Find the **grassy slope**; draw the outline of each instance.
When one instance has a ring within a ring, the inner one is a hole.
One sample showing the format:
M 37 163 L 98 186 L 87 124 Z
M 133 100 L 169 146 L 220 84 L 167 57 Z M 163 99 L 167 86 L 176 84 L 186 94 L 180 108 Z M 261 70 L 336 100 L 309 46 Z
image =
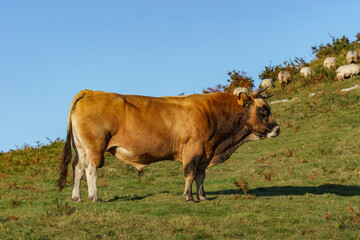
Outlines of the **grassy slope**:
M 54 183 L 57 177 L 57 164 L 63 143 L 57 142 L 38 148 L 29 148 L 0 154 L 0 239 L 196 239 L 262 239 L 266 238 L 291 239 L 353 239 L 360 238 L 360 190 L 359 143 L 360 89 L 343 94 L 338 89 L 353 86 L 360 81 L 360 76 L 350 80 L 289 92 L 275 98 L 299 98 L 293 102 L 273 104 L 271 106 L 282 130 L 281 135 L 274 139 L 247 143 L 240 147 L 226 163 L 207 169 L 205 188 L 210 201 L 198 203 L 185 203 L 182 196 L 184 183 L 181 165 L 175 162 L 163 162 L 154 164 L 145 169 L 145 175 L 140 179 L 132 168 L 107 155 L 105 166 L 99 172 L 98 184 L 100 196 L 105 202 L 93 203 L 86 199 L 83 203 L 70 202 L 71 190 L 70 182 L 61 194 L 56 189 Z M 241 179 L 250 188 L 246 195 L 233 182 Z M 311 98 L 307 95 L 317 89 L 325 90 L 323 94 Z M 82 195 L 87 196 L 87 185 L 83 180 Z

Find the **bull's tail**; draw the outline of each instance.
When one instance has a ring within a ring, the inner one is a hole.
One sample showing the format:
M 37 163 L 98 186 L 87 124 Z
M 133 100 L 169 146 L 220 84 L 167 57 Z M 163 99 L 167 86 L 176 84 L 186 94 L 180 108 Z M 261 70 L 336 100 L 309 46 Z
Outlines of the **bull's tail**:
M 72 129 L 71 124 L 69 129 L 68 127 L 68 130 L 64 148 L 63 149 L 60 165 L 59 164 L 60 173 L 59 177 L 57 181 L 57 185 L 60 191 L 64 188 L 66 184 L 66 180 L 68 171 L 68 165 L 71 161 L 72 157 L 71 141 Z
M 71 104 L 69 112 L 68 119 L 67 134 L 64 148 L 62 154 L 61 161 L 59 165 L 60 174 L 58 179 L 56 183 L 60 191 L 65 187 L 66 183 L 67 176 L 68 170 L 68 166 L 72 159 L 72 151 L 71 147 L 72 135 L 72 123 L 71 116 L 75 106 L 75 104 L 87 94 L 92 91 L 88 90 L 84 90 L 77 94 L 74 98 Z

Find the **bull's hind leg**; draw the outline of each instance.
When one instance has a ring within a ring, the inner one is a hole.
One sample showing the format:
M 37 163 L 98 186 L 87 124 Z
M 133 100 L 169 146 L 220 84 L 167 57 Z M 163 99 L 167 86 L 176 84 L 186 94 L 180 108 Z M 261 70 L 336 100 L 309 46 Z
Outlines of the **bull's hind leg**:
M 97 188 L 96 184 L 97 178 L 97 168 L 92 165 L 94 164 L 90 163 L 87 167 L 86 170 L 86 174 L 88 189 L 89 199 L 94 202 L 99 201 Z
M 197 197 L 199 201 L 203 201 L 207 200 L 203 186 L 203 182 L 205 178 L 205 169 L 197 169 L 196 176 L 195 175 L 196 189 Z
M 97 184 L 96 186 L 97 179 L 97 175 L 98 167 L 102 166 L 104 162 L 104 156 L 103 152 L 95 151 L 87 151 L 87 165 L 85 169 L 87 181 L 88 189 L 89 199 L 94 202 L 101 201 L 98 197 Z
M 85 149 L 81 148 L 79 144 L 78 143 L 76 149 L 74 146 L 75 152 L 75 157 L 73 163 L 73 183 L 72 200 L 77 201 L 82 201 L 81 198 L 80 188 L 81 180 L 84 174 L 85 168 L 86 163 L 85 162 L 86 156 Z
M 103 166 L 104 162 L 104 153 L 107 145 L 108 139 L 105 129 L 98 125 L 98 120 L 96 117 L 92 118 L 87 117 L 83 118 L 73 113 L 72 117 L 73 139 L 74 145 L 77 150 L 79 155 L 79 159 L 78 164 L 75 165 L 74 188 L 73 195 L 74 198 L 78 197 L 80 200 L 80 182 L 85 170 L 88 189 L 88 193 L 89 199 L 95 202 L 99 201 L 97 188 L 96 184 L 97 176 L 97 169 Z M 95 127 L 89 128 L 85 127 L 93 125 Z

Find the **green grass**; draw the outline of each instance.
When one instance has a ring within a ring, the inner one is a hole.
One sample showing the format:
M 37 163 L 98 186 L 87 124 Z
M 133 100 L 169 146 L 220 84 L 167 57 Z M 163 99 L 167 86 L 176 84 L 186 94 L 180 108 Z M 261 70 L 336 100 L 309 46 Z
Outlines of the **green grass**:
M 360 89 L 341 94 L 337 89 L 353 86 L 360 81 L 360 77 L 341 82 L 334 82 L 286 92 L 271 100 L 297 97 L 295 101 L 270 105 L 282 131 L 279 137 L 245 144 L 236 151 L 229 160 L 222 164 L 208 169 L 205 181 L 205 188 L 209 201 L 198 203 L 186 203 L 182 196 L 184 185 L 183 173 L 181 163 L 167 161 L 153 164 L 144 170 L 144 177 L 138 178 L 136 171 L 107 154 L 105 166 L 99 170 L 98 189 L 103 202 L 92 203 L 84 196 L 85 202 L 79 203 L 70 201 L 72 187 L 70 182 L 60 194 L 54 185 L 58 174 L 57 167 L 63 143 L 56 141 L 46 146 L 28 147 L 0 154 L 0 239 L 360 239 L 360 130 L 359 126 L 360 106 Z M 234 184 L 239 180 L 249 189 L 246 194 Z M 311 98 L 307 95 L 321 88 L 325 93 Z M 84 178 L 82 185 L 82 195 L 87 197 L 87 186 Z

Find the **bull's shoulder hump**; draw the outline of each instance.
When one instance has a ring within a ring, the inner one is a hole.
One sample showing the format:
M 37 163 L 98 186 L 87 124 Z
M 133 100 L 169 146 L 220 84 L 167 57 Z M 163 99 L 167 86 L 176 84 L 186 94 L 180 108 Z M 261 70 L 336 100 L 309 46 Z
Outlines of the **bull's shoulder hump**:
M 160 98 L 165 100 L 172 101 L 170 100 L 178 101 L 205 101 L 213 97 L 215 97 L 219 95 L 224 93 L 211 93 L 209 94 L 196 94 L 186 95 L 172 96 L 168 96 L 162 97 Z
M 213 101 L 230 102 L 228 103 L 236 101 L 237 98 L 239 98 L 235 95 L 227 93 L 220 92 L 216 92 L 216 93 L 207 94 L 208 97 Z

